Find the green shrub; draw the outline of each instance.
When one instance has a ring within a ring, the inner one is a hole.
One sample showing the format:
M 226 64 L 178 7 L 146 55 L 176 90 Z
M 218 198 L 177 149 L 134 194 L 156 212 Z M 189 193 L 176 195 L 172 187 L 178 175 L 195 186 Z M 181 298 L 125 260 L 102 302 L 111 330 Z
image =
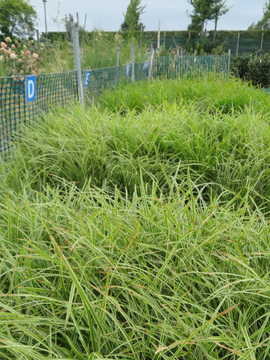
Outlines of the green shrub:
M 270 83 L 270 54 L 266 54 L 261 57 L 258 55 L 238 57 L 232 59 L 232 72 L 235 76 L 240 78 L 245 81 L 251 82 L 253 86 L 265 87 L 269 87 Z

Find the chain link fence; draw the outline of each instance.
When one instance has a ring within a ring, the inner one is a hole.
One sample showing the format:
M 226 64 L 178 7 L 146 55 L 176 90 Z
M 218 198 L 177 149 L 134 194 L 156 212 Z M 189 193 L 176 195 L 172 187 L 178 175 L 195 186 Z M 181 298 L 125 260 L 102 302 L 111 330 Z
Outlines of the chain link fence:
M 77 75 L 76 71 L 72 71 L 53 74 L 42 74 L 33 76 L 35 84 L 28 88 L 29 76 L 6 77 L 0 78 L 0 157 L 4 158 L 9 152 L 12 146 L 12 142 L 14 135 L 19 133 L 21 125 L 34 122 L 37 116 L 41 116 L 55 106 L 69 106 L 70 104 L 78 102 L 78 92 Z M 170 79 L 179 77 L 198 76 L 208 75 L 212 72 L 215 76 L 224 77 L 228 70 L 228 55 L 225 56 L 169 57 L 157 57 L 154 62 L 152 70 L 152 74 L 154 78 L 159 78 L 163 77 Z M 123 82 L 132 82 L 132 64 L 125 65 L 107 68 L 88 71 L 82 70 L 82 79 L 84 82 L 84 99 L 86 104 L 90 104 L 102 93 L 103 89 L 112 88 Z M 134 63 L 134 80 L 137 81 L 148 79 L 150 67 L 150 63 L 148 60 L 146 63 Z M 34 101 L 29 101 L 29 97 L 33 96 Z M 88 73 L 88 82 L 86 81 Z

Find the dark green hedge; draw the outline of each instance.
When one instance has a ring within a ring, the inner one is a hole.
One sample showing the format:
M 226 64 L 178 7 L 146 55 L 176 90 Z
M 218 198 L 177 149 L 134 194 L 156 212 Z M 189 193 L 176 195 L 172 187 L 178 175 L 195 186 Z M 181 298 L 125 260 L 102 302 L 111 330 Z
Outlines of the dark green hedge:
M 262 56 L 257 55 L 253 56 L 245 56 L 233 58 L 231 63 L 232 67 L 232 72 L 233 76 L 240 78 L 245 81 L 248 81 L 252 83 L 252 85 L 266 88 L 270 86 L 270 54 L 266 54 Z
M 257 38 L 261 38 L 263 32 L 265 39 L 270 39 L 270 29 L 268 30 L 249 30 L 239 31 L 240 30 L 233 31 L 227 31 L 221 30 L 217 32 L 217 39 L 221 41 L 232 38 L 237 38 L 240 32 L 240 38 L 247 38 L 252 39 Z M 166 38 L 172 38 L 176 39 L 184 38 L 186 39 L 190 37 L 193 38 L 198 38 L 200 34 L 196 31 L 190 31 L 187 30 L 183 31 L 161 31 L 161 36 L 164 37 L 164 32 Z M 143 32 L 134 32 L 135 36 L 141 38 L 151 40 L 157 39 L 158 31 L 145 31 Z M 49 39 L 53 41 L 61 39 L 62 40 L 66 39 L 66 32 L 49 32 L 48 35 Z M 93 39 L 98 32 L 99 31 L 94 31 L 88 32 L 88 30 L 85 34 L 85 38 L 89 40 Z M 204 40 L 211 39 L 212 40 L 214 35 L 214 31 L 207 31 Z M 109 36 L 113 37 L 120 32 L 106 32 Z M 129 33 L 123 33 L 122 31 L 121 36 L 127 37 Z

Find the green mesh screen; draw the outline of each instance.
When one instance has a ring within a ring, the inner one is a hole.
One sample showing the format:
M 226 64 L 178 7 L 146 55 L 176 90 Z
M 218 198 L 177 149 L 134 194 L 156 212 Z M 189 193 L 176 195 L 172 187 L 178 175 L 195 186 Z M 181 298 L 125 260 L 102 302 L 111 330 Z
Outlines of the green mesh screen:
M 107 89 L 111 87 L 117 86 L 119 82 L 124 80 L 129 81 L 131 77 L 127 73 L 127 65 L 123 65 L 118 67 L 104 68 L 101 69 L 91 70 L 89 85 L 86 87 L 84 89 L 85 98 L 86 102 L 91 101 L 101 94 L 103 89 Z M 82 75 L 83 79 L 85 78 L 86 70 L 82 70 Z M 131 72 L 131 67 L 128 71 Z
M 36 100 L 26 104 L 26 76 L 12 77 L 4 77 L 0 78 L 0 158 L 8 154 L 12 146 L 12 142 L 14 135 L 20 133 L 20 125 L 35 121 L 37 116 L 41 116 L 55 106 L 66 106 L 78 101 L 78 92 L 76 71 L 59 73 L 36 75 Z M 222 76 L 226 72 L 228 59 L 227 56 L 186 56 L 181 58 L 177 57 L 160 57 L 156 58 L 153 66 L 153 76 L 171 78 L 194 75 L 199 76 L 210 73 L 216 73 Z M 89 104 L 102 93 L 103 89 L 117 86 L 120 82 L 132 82 L 132 64 L 122 65 L 123 66 L 92 70 L 91 71 L 88 87 L 84 87 L 84 92 L 85 102 Z M 134 68 L 134 81 L 148 80 L 149 62 L 144 63 L 135 63 Z M 82 80 L 84 84 L 86 74 L 86 70 L 82 70 Z
M 116 86 L 120 83 L 125 82 L 130 82 L 132 78 L 132 66 L 133 65 L 129 64 L 129 71 L 127 71 L 127 64 L 118 67 L 114 67 L 92 70 L 91 71 L 90 80 L 88 86 L 84 88 L 85 100 L 87 102 L 91 101 L 97 97 L 101 94 L 103 89 L 107 89 Z M 134 70 L 134 80 L 137 81 L 144 80 L 148 78 L 148 68 L 143 70 L 144 63 L 135 63 Z M 86 70 L 82 70 L 82 78 L 85 79 L 86 74 Z
M 228 55 L 224 55 L 222 56 L 181 56 L 167 57 L 158 57 L 155 62 L 154 72 L 153 75 L 157 77 L 163 77 L 167 79 L 182 78 L 192 77 L 197 76 L 201 77 L 210 75 L 221 78 L 226 76 L 228 71 Z
M 247 53 L 251 54 L 255 52 L 259 52 L 261 48 L 261 38 L 241 38 L 240 36 L 239 43 L 238 53 L 241 57 L 241 55 Z M 160 42 L 161 46 L 167 50 L 175 49 L 178 46 L 184 50 L 187 44 L 187 38 L 166 38 L 162 37 Z M 204 50 L 208 53 L 212 53 L 212 49 L 215 47 L 211 39 L 207 38 L 190 38 L 190 42 L 194 51 L 197 43 L 204 44 Z M 218 44 L 224 43 L 224 51 L 231 49 L 232 55 L 236 55 L 237 46 L 238 38 L 220 39 L 217 37 Z M 270 52 L 270 39 L 264 37 L 262 47 L 262 53 Z M 152 43 L 155 49 L 157 48 L 157 40 L 153 40 Z
M 261 47 L 261 39 L 259 38 L 252 38 L 250 39 L 246 38 L 240 38 L 239 41 L 239 49 L 238 54 L 241 55 L 246 53 L 251 54 L 255 52 L 259 52 Z M 227 48 L 231 49 L 233 55 L 236 55 L 237 45 L 237 39 L 229 39 L 228 42 Z M 262 51 L 263 53 L 270 52 L 270 39 L 264 38 L 263 40 L 262 47 Z
M 78 99 L 77 90 L 76 71 L 72 72 L 69 72 L 53 74 L 39 75 L 36 76 L 36 101 L 28 103 L 27 104 L 25 99 L 26 95 L 25 86 L 26 77 L 22 76 L 18 77 L 10 77 L 0 78 L 0 154 L 6 152 L 11 146 L 12 135 L 20 129 L 20 125 L 35 120 L 36 116 L 40 116 L 44 112 L 48 111 L 51 106 L 64 106 Z
M 148 68 L 144 70 L 143 69 L 145 63 L 135 63 L 135 81 L 145 80 L 148 79 Z

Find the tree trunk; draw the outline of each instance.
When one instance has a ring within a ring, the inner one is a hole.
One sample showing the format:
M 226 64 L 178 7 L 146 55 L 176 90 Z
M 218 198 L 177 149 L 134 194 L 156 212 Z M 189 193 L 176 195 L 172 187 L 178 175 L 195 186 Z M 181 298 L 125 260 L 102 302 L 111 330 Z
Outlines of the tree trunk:
M 201 37 L 205 36 L 204 35 L 204 28 L 205 22 L 204 20 L 201 24 Z
M 15 19 L 12 27 L 12 28 L 10 32 L 10 33 L 12 36 L 15 29 L 17 21 Z
M 214 38 L 214 43 L 216 40 L 217 27 L 218 19 L 218 13 L 216 13 L 215 23 Z

